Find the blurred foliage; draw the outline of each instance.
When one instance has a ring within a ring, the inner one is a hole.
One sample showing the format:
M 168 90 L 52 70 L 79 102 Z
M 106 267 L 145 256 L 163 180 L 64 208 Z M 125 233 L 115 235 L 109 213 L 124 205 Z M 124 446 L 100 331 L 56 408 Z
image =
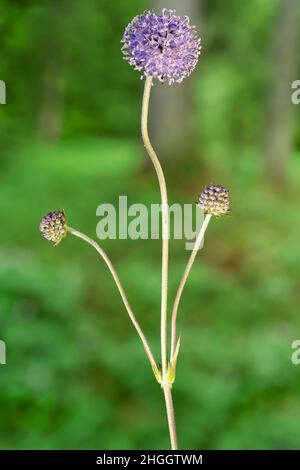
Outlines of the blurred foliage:
M 139 135 L 139 110 L 142 87 L 138 74 L 125 64 L 120 53 L 120 37 L 127 22 L 148 4 L 135 1 L 77 0 L 70 1 L 0 0 L 1 79 L 7 81 L 7 106 L 0 106 L 0 210 L 2 223 L 0 257 L 0 338 L 7 343 L 7 365 L 0 367 L 0 449 L 168 448 L 169 444 L 163 399 L 107 269 L 88 246 L 70 236 L 55 250 L 38 233 L 39 218 L 50 209 L 64 208 L 70 224 L 88 234 L 95 235 L 97 206 L 103 202 L 117 204 L 119 195 L 127 194 L 130 202 L 158 203 L 159 193 L 152 169 L 148 167 Z M 213 0 L 202 2 L 203 55 L 193 81 L 195 102 L 192 121 L 197 133 L 192 158 L 185 156 L 165 166 L 171 202 L 192 202 L 203 185 L 212 180 L 228 186 L 232 195 L 232 216 L 212 221 L 207 233 L 205 247 L 195 264 L 180 306 L 179 328 L 183 336 L 174 393 L 181 448 L 299 448 L 299 370 L 290 362 L 292 340 L 299 338 L 300 223 L 298 219 L 299 184 L 299 109 L 295 110 L 293 147 L 286 162 L 288 180 L 285 186 L 274 185 L 265 170 L 261 141 L 265 127 L 265 98 L 270 77 L 269 48 L 279 2 L 271 0 L 253 0 L 249 2 Z M 159 358 L 160 242 L 153 240 L 107 240 L 102 244 L 116 264 L 131 302 Z M 170 304 L 188 256 L 182 241 L 171 241 Z M 40 138 L 46 111 L 57 124 L 51 139 Z M 48 85 L 56 97 L 56 107 L 49 105 Z

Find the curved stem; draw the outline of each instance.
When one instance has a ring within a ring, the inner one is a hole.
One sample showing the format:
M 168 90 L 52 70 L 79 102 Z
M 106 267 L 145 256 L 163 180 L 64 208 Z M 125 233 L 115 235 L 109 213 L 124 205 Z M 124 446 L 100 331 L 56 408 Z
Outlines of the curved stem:
M 132 310 L 128 300 L 121 282 L 115 269 L 111 261 L 106 253 L 98 244 L 98 243 L 86 235 L 82 233 L 71 227 L 67 227 L 68 232 L 85 241 L 95 248 L 96 250 L 102 257 L 109 269 L 112 275 L 117 286 L 129 316 L 136 330 L 140 337 L 149 360 L 154 371 L 158 371 L 157 365 L 150 347 L 146 338 Z
M 166 406 L 167 412 L 169 430 L 170 436 L 171 446 L 172 450 L 178 450 L 178 443 L 176 429 L 175 417 L 174 410 L 172 395 L 171 386 L 166 384 L 163 388 Z
M 145 83 L 142 108 L 141 127 L 142 136 L 145 147 L 154 166 L 158 178 L 161 196 L 162 220 L 162 282 L 161 305 L 161 346 L 162 368 L 162 378 L 165 382 L 167 374 L 167 309 L 168 275 L 169 226 L 169 214 L 167 192 L 165 179 L 161 165 L 150 141 L 148 130 L 148 123 L 149 103 L 152 85 L 152 78 L 147 76 Z
M 161 346 L 162 368 L 162 376 L 161 385 L 164 393 L 167 415 L 171 443 L 172 449 L 178 449 L 176 429 L 176 425 L 172 395 L 171 386 L 168 382 L 167 371 L 168 371 L 167 362 L 167 307 L 168 285 L 168 262 L 169 240 L 169 213 L 167 191 L 164 174 L 156 153 L 151 144 L 148 132 L 148 122 L 149 106 L 152 84 L 152 78 L 147 77 L 145 83 L 143 98 L 141 124 L 142 137 L 145 147 L 154 166 L 157 176 L 159 184 L 161 197 L 162 223 L 162 276 L 161 299 Z
M 205 218 L 196 240 L 194 247 L 188 262 L 185 269 L 184 273 L 178 288 L 175 299 L 172 312 L 171 329 L 171 353 L 170 362 L 173 359 L 176 346 L 176 324 L 179 304 L 183 290 L 196 256 L 204 237 L 205 232 L 212 216 L 209 213 Z

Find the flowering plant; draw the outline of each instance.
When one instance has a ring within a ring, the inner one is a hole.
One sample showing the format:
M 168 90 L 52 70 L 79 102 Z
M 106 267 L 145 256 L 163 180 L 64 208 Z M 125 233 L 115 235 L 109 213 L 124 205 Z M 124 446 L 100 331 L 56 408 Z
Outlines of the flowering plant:
M 161 198 L 162 226 L 162 260 L 161 283 L 161 315 L 160 320 L 161 342 L 161 367 L 157 362 L 146 337 L 132 309 L 118 275 L 109 257 L 96 241 L 68 225 L 63 211 L 53 211 L 44 216 L 40 224 L 40 230 L 43 236 L 57 246 L 68 233 L 80 238 L 92 246 L 101 256 L 111 272 L 129 316 L 141 340 L 150 363 L 155 377 L 162 389 L 165 398 L 166 410 L 172 449 L 178 449 L 178 445 L 175 416 L 172 395 L 172 386 L 176 377 L 176 367 L 180 346 L 181 338 L 177 336 L 176 327 L 178 310 L 183 290 L 193 264 L 204 237 L 205 232 L 212 216 L 226 215 L 230 209 L 229 193 L 225 188 L 219 185 L 206 186 L 199 196 L 198 205 L 203 211 L 205 215 L 205 219 L 197 236 L 195 244 L 185 269 L 176 294 L 173 306 L 171 320 L 170 349 L 167 344 L 168 334 L 167 310 L 168 302 L 169 217 L 169 212 L 166 182 L 160 162 L 150 140 L 148 132 L 148 118 L 150 97 L 154 79 L 171 84 L 175 82 L 181 82 L 192 73 L 198 61 L 200 53 L 200 41 L 194 27 L 190 25 L 188 17 L 176 16 L 175 11 L 164 9 L 158 16 L 152 11 L 147 11 L 133 19 L 127 27 L 122 40 L 123 45 L 122 50 L 124 57 L 134 69 L 141 71 L 145 79 L 141 118 L 141 129 L 144 146 L 153 164 L 158 180 Z

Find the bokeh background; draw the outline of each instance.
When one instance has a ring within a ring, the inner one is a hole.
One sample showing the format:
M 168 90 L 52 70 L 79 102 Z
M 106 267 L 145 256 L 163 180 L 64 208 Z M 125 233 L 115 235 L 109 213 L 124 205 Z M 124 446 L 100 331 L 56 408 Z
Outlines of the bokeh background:
M 299 41 L 299 2 L 292 0 L 189 0 L 181 1 L 94 0 L 0 0 L 0 78 L 7 84 L 7 104 L 0 106 L 0 240 L 0 338 L 7 343 L 7 364 L 0 366 L 0 448 L 9 449 L 167 448 L 169 444 L 163 399 L 108 270 L 89 246 L 70 236 L 55 250 L 38 234 L 39 219 L 51 209 L 64 208 L 71 225 L 94 237 L 97 222 L 96 207 L 103 202 L 116 204 L 120 195 L 128 195 L 129 202 L 159 203 L 159 192 L 155 175 L 141 144 L 139 126 L 143 82 L 121 57 L 120 40 L 126 23 L 146 8 L 175 7 L 180 14 L 188 13 L 202 36 L 203 51 L 196 73 L 180 85 L 155 85 L 151 107 L 151 134 L 166 173 L 170 202 L 190 203 L 205 184 L 215 182 L 229 187 L 232 198 L 232 215 L 211 222 L 207 234 L 205 248 L 198 256 L 181 303 L 179 321 L 183 339 L 174 392 L 180 448 L 229 449 L 287 449 L 300 447 L 300 368 L 291 363 L 291 342 L 300 338 L 300 233 L 299 210 L 300 182 L 300 106 L 291 104 L 291 82 L 300 78 Z M 101 243 L 114 261 L 138 317 L 159 358 L 160 264 L 161 246 L 159 241 L 106 240 Z M 183 241 L 171 241 L 170 284 L 170 305 L 188 256 Z

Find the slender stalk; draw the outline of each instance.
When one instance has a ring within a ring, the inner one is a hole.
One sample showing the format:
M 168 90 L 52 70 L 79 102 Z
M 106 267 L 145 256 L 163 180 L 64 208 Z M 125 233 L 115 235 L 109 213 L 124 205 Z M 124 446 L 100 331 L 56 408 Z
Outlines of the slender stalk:
M 170 437 L 172 449 L 178 449 L 176 429 L 176 424 L 172 397 L 171 384 L 168 383 L 167 370 L 168 372 L 167 355 L 167 307 L 168 285 L 168 269 L 169 235 L 169 213 L 167 191 L 164 174 L 162 168 L 155 151 L 152 146 L 148 132 L 148 122 L 149 106 L 152 84 L 152 78 L 147 77 L 145 83 L 142 108 L 141 127 L 143 142 L 156 171 L 160 189 L 162 214 L 162 276 L 161 299 L 161 346 L 162 368 L 162 378 L 161 385 L 164 393 L 166 408 Z
M 96 250 L 102 257 L 109 269 L 117 286 L 118 289 L 129 316 L 136 330 L 139 335 L 142 342 L 148 358 L 154 371 L 158 369 L 157 365 L 150 347 L 144 333 L 137 320 L 133 312 L 128 300 L 121 282 L 117 273 L 110 259 L 106 253 L 98 244 L 98 243 L 83 233 L 78 231 L 74 228 L 68 227 L 67 229 L 69 233 L 85 241 L 96 249 Z
M 152 78 L 147 76 L 145 83 L 142 107 L 141 128 L 142 136 L 145 147 L 154 166 L 158 178 L 161 196 L 162 218 L 162 280 L 161 303 L 161 346 L 162 368 L 162 377 L 164 382 L 166 380 L 167 372 L 167 303 L 168 281 L 168 262 L 169 240 L 169 216 L 167 190 L 164 174 L 156 153 L 151 144 L 148 132 L 148 122 L 149 106 L 152 84 Z
M 165 385 L 163 388 L 167 413 L 169 430 L 170 436 L 171 446 L 172 450 L 178 450 L 178 443 L 176 430 L 176 426 L 174 410 L 173 401 L 172 396 L 171 385 Z
M 171 351 L 170 362 L 172 362 L 176 346 L 176 326 L 178 310 L 179 305 L 182 293 L 186 282 L 195 259 L 198 251 L 203 240 L 205 232 L 208 226 L 210 220 L 212 216 L 209 213 L 205 218 L 196 240 L 194 247 L 188 262 L 185 269 L 184 273 L 179 285 L 176 295 L 172 311 L 171 330 Z

